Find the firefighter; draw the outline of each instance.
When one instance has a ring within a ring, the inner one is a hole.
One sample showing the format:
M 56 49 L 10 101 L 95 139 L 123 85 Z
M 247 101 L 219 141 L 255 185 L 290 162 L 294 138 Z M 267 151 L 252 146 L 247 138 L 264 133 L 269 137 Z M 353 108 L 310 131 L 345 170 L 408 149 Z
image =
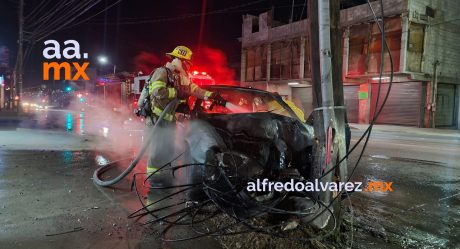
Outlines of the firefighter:
M 146 122 L 147 130 L 153 126 L 164 109 L 170 101 L 177 98 L 180 102 L 184 103 L 190 95 L 206 100 L 211 100 L 218 105 L 225 106 L 226 100 L 221 97 L 219 93 L 207 91 L 192 83 L 188 72 L 191 66 L 192 52 L 187 46 L 177 46 L 172 52 L 165 54 L 171 59 L 165 66 L 157 68 L 152 72 L 148 81 L 141 94 L 138 104 L 139 110 L 145 109 L 145 104 L 150 104 L 150 113 L 146 113 Z M 158 126 L 161 131 L 155 132 L 152 142 L 149 159 L 147 165 L 147 173 L 151 173 L 174 158 L 174 152 L 175 130 L 174 126 L 167 124 L 173 124 L 175 120 L 175 113 L 177 106 L 172 111 L 164 116 L 164 122 Z

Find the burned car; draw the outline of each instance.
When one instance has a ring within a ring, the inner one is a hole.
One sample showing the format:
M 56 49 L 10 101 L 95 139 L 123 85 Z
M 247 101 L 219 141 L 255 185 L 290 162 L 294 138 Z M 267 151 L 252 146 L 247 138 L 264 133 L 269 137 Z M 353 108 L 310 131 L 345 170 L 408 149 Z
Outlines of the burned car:
M 338 224 L 335 214 L 340 206 L 327 205 L 322 198 L 327 195 L 326 201 L 339 197 L 338 192 L 324 191 L 321 199 L 317 193 L 303 189 L 249 189 L 250 185 L 269 182 L 281 184 L 290 182 L 297 185 L 318 180 L 318 172 L 324 173 L 324 169 L 317 169 L 313 162 L 314 145 L 316 142 L 311 114 L 307 122 L 303 122 L 302 113 L 294 110 L 277 94 L 255 89 L 230 86 L 213 85 L 205 87 L 210 91 L 219 92 L 227 102 L 224 106 L 217 106 L 211 101 L 191 98 L 176 109 L 177 125 L 158 125 L 162 122 L 156 123 L 138 155 L 124 172 L 113 180 L 105 181 L 100 178 L 101 174 L 109 169 L 108 165 L 97 169 L 93 176 L 93 181 L 100 186 L 109 186 L 118 182 L 135 167 L 151 142 L 156 143 L 154 153 L 163 157 L 154 171 L 147 170 L 148 175 L 144 180 L 156 200 L 144 205 L 141 199 L 142 208 L 131 214 L 131 218 L 150 215 L 156 218 L 149 223 L 165 222 L 169 225 L 165 231 L 182 219 L 181 224 L 195 225 L 223 213 L 234 219 L 236 223 L 230 224 L 226 228 L 242 223 L 252 231 L 263 232 L 269 229 L 291 230 L 301 224 L 311 224 L 318 228 L 324 228 L 333 222 L 333 228 Z M 225 234 L 226 227 L 213 230 L 206 226 L 207 232 L 199 232 L 199 236 Z M 262 226 L 256 226 L 250 223 L 257 217 L 266 217 L 270 224 Z M 345 126 L 347 147 L 350 139 L 349 128 Z M 197 217 L 207 212 L 211 216 L 203 218 L 198 222 Z M 139 197 L 135 176 L 132 185 Z M 174 100 L 165 109 L 171 108 L 178 101 Z M 334 177 L 335 182 L 344 180 Z M 338 174 L 336 171 L 324 175 Z
M 257 216 L 263 213 L 274 213 L 282 215 L 299 213 L 306 221 L 321 209 L 315 197 L 303 191 L 257 191 L 251 192 L 247 190 L 248 183 L 264 179 L 275 182 L 285 182 L 291 179 L 302 182 L 315 180 L 312 177 L 312 151 L 314 140 L 314 131 L 311 116 L 307 122 L 302 122 L 297 113 L 277 94 L 255 89 L 229 86 L 214 86 L 207 86 L 207 90 L 219 92 L 227 102 L 225 107 L 214 105 L 211 101 L 199 100 L 192 100 L 188 107 L 182 109 L 188 110 L 192 121 L 189 125 L 185 138 L 185 143 L 188 151 L 183 162 L 194 165 L 188 168 L 187 178 L 175 182 L 186 182 L 190 184 L 201 184 L 198 191 L 192 191 L 189 198 L 193 199 L 210 198 L 219 208 L 240 218 L 247 218 Z M 349 144 L 350 134 L 347 125 L 347 144 Z

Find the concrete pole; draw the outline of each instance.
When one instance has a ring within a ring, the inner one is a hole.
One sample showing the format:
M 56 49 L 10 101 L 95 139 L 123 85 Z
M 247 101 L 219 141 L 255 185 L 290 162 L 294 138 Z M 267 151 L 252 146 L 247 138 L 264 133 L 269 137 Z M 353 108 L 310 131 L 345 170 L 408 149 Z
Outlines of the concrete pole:
M 337 102 L 341 102 L 339 106 L 343 105 L 343 92 L 341 81 L 340 58 L 341 60 L 340 45 L 341 36 L 331 39 L 331 22 L 334 21 L 334 35 L 340 31 L 338 21 L 338 1 L 331 4 L 329 0 L 314 0 L 309 2 L 309 32 L 311 60 L 312 82 L 315 112 L 314 130 L 317 143 L 313 147 L 313 165 L 311 174 L 313 178 L 317 178 L 321 176 L 321 182 L 330 182 L 336 180 L 333 178 L 334 170 L 323 176 L 324 172 L 328 171 L 336 164 L 338 157 L 342 157 L 346 154 L 344 135 L 344 110 L 339 110 L 335 111 L 336 104 L 334 99 L 337 94 Z M 313 227 L 324 228 L 329 221 L 331 215 L 325 212 L 312 222 Z M 328 192 L 321 192 L 316 193 L 320 200 L 328 205 L 332 199 L 332 193 Z M 341 122 L 338 123 L 336 119 L 336 113 L 339 114 Z M 340 168 L 346 168 L 346 163 L 341 163 Z M 339 91 L 334 96 L 335 86 Z M 334 17 L 331 21 L 331 11 Z M 331 44 L 334 41 L 334 50 Z M 334 129 L 336 133 L 334 137 L 333 133 Z M 334 65 L 332 57 L 334 54 Z M 344 177 L 340 176 L 342 182 Z
M 334 105 L 332 75 L 331 46 L 330 29 L 330 15 L 329 0 L 319 0 L 318 3 L 318 12 L 319 34 L 320 63 L 320 71 L 322 103 L 322 107 L 326 109 L 323 110 L 324 121 L 323 119 L 325 132 L 330 127 L 332 122 L 333 122 L 334 112 L 332 108 Z
M 19 4 L 18 23 L 19 21 L 18 27 L 19 25 L 18 53 L 17 60 L 17 70 L 16 95 L 20 98 L 17 102 L 17 108 L 18 112 L 19 112 L 22 99 L 21 100 L 22 96 L 23 75 L 23 64 L 24 60 L 23 51 L 23 39 L 24 41 L 23 32 L 24 17 L 23 14 L 24 4 L 24 0 L 20 0 Z
M 439 64 L 439 62 L 437 59 L 433 64 L 433 79 L 432 84 L 433 88 L 432 92 L 432 96 L 431 111 L 432 109 L 431 115 L 432 113 L 431 122 L 431 127 L 434 128 L 435 128 L 436 124 L 435 123 L 437 103 L 437 93 L 438 85 L 437 68 Z

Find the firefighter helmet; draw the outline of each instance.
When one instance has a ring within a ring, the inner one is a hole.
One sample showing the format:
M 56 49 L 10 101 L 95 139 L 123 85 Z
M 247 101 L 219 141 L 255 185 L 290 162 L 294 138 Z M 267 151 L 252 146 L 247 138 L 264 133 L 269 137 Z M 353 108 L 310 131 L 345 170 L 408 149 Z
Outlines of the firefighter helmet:
M 188 47 L 184 46 L 177 46 L 172 52 L 168 53 L 166 53 L 168 56 L 177 58 L 189 61 L 192 59 L 192 52 Z

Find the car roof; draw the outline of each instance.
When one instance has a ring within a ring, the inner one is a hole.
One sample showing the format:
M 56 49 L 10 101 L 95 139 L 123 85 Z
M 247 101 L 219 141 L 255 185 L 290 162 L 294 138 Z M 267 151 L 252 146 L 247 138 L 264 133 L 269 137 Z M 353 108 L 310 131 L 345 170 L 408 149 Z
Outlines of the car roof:
M 212 88 L 229 89 L 233 89 L 247 91 L 252 91 L 267 94 L 272 95 L 279 96 L 279 94 L 263 90 L 255 88 L 245 87 L 230 85 L 206 85 L 201 87 L 206 88 Z

